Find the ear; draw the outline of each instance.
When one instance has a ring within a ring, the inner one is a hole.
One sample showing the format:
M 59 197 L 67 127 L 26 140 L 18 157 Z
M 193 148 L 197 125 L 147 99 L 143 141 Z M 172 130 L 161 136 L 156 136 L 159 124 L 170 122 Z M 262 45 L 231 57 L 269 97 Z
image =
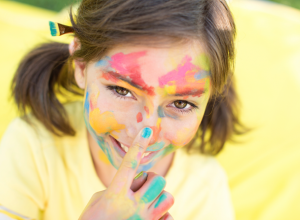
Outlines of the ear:
M 81 59 L 75 59 L 74 62 L 74 76 L 78 86 L 82 89 L 85 89 L 86 77 L 85 71 L 86 67 L 86 63 L 85 62 L 80 60 Z M 81 46 L 79 41 L 77 38 L 73 38 L 75 39 L 69 44 L 69 49 L 70 55 L 73 55 L 76 50 L 80 49 Z

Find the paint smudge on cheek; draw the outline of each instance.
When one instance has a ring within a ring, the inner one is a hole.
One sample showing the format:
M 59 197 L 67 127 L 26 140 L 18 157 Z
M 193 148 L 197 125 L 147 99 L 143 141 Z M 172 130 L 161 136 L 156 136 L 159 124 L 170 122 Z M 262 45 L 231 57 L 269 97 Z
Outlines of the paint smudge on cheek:
M 154 144 L 147 148 L 147 151 L 156 151 L 160 150 L 164 147 L 165 143 L 166 142 L 161 141 L 163 142 L 159 142 Z
M 136 115 L 137 123 L 138 123 L 142 122 L 143 118 L 142 113 L 140 112 Z
M 91 126 L 95 131 L 98 134 L 109 133 L 113 131 L 120 132 L 120 130 L 125 129 L 125 125 L 121 124 L 119 124 L 115 118 L 113 113 L 107 111 L 103 113 L 100 112 L 99 108 L 97 108 L 90 112 L 89 117 L 89 122 Z
M 94 109 L 97 105 L 97 100 L 99 96 L 100 92 L 96 84 L 92 84 L 90 88 L 91 92 L 90 93 L 90 104 L 89 102 L 91 110 L 93 111 Z
M 102 150 L 99 150 L 98 157 L 100 160 L 106 164 L 110 164 L 110 161 L 109 160 Z
M 149 108 L 146 106 L 144 106 L 144 110 L 145 110 L 148 115 L 149 113 Z

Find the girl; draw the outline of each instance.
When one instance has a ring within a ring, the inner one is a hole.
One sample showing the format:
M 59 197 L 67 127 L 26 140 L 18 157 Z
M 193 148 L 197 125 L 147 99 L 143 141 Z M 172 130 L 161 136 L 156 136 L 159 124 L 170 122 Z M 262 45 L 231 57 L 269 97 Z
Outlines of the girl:
M 0 154 L 0 219 L 145 219 L 194 219 L 201 220 L 234 219 L 225 172 L 211 155 L 219 153 L 224 145 L 241 126 L 237 116 L 236 104 L 237 100 L 233 83 L 234 43 L 235 25 L 225 0 L 83 0 L 76 16 L 70 13 L 74 39 L 70 45 L 55 43 L 44 44 L 28 54 L 20 64 L 12 84 L 14 98 L 23 117 L 13 120 L 1 141 Z M 62 105 L 57 97 L 58 92 L 67 96 L 68 92 L 85 95 L 83 100 Z M 187 149 L 194 154 L 186 154 Z M 26 114 L 27 110 L 31 110 L 31 114 Z

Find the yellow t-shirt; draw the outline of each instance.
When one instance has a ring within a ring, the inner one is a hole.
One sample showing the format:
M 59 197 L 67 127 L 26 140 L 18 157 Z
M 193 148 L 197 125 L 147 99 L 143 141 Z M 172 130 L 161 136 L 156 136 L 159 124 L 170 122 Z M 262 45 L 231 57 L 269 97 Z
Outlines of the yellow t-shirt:
M 14 212 L 32 219 L 57 220 L 74 220 L 78 218 L 91 197 L 95 192 L 105 190 L 105 186 L 101 182 L 95 171 L 87 142 L 87 133 L 83 118 L 83 109 L 82 102 L 75 102 L 65 105 L 71 122 L 77 132 L 75 137 L 57 137 L 45 129 L 43 125 L 35 120 L 32 126 L 19 118 L 15 119 L 9 126 L 1 140 L 0 149 L 0 213 L 8 215 Z M 225 172 L 213 157 L 198 154 L 188 155 L 183 148 L 176 151 L 173 163 L 166 177 L 167 185 L 165 190 L 170 192 L 175 197 L 175 203 L 170 211 L 175 220 L 230 220 L 235 219 Z

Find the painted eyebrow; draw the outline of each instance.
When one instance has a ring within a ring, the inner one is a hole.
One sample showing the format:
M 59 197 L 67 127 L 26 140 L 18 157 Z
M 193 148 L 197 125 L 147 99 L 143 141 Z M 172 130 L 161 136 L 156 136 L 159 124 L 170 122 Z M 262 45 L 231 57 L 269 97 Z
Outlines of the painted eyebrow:
M 105 74 L 109 74 L 111 77 L 116 78 L 123 81 L 140 90 L 145 91 L 142 87 L 142 86 L 135 83 L 129 78 L 118 73 L 110 70 L 111 71 L 105 71 Z M 205 89 L 196 89 L 192 90 L 188 89 L 183 89 L 182 92 L 173 94 L 168 94 L 171 96 L 200 96 L 207 92 L 206 91 Z
M 192 90 L 188 89 L 186 89 L 181 92 L 180 93 L 170 94 L 172 96 L 200 96 L 204 94 L 205 92 L 206 94 L 206 90 L 204 89 L 196 89 Z
M 139 85 L 133 82 L 132 81 L 129 77 L 128 79 L 128 76 L 124 76 L 116 72 L 109 70 L 111 71 L 105 71 L 105 74 L 109 74 L 111 77 L 116 78 L 125 82 L 136 88 L 140 90 L 143 90 L 144 92 L 144 90 L 141 85 Z

